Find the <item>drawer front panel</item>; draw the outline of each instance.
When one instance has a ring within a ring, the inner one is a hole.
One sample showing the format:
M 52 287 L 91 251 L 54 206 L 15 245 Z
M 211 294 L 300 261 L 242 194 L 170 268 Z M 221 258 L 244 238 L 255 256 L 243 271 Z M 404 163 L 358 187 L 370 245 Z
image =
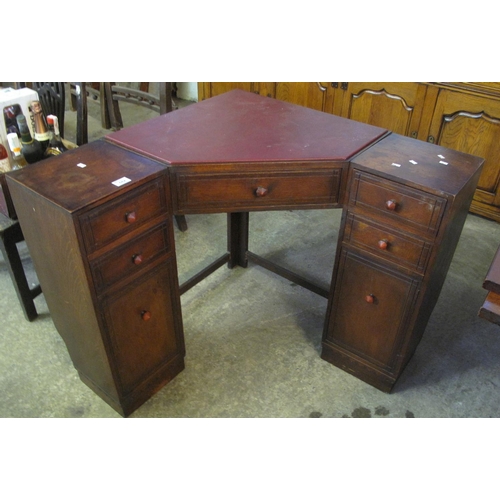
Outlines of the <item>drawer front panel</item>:
M 121 394 L 127 394 L 149 378 L 154 376 L 155 372 L 178 355 L 184 352 L 182 333 L 182 322 L 180 318 L 180 307 L 175 298 L 176 283 L 169 262 L 145 277 L 103 300 L 104 317 L 107 328 L 109 345 L 121 388 Z
M 169 250 L 168 226 L 166 224 L 156 227 L 127 244 L 121 245 L 116 249 L 91 263 L 91 267 L 95 286 L 98 292 L 127 276 L 142 272 L 145 269 L 150 265 L 166 254 Z
M 349 204 L 354 207 L 360 207 L 373 217 L 381 216 L 424 231 L 433 235 L 437 233 L 445 207 L 446 200 L 393 182 L 376 178 L 354 170 L 353 185 L 350 191 L 350 197 Z
M 432 247 L 432 245 L 421 239 L 413 237 L 409 234 L 401 232 L 383 225 L 380 225 L 368 219 L 350 213 L 347 220 L 344 236 L 344 241 L 377 255 L 392 262 L 409 268 L 423 274 L 425 271 Z
M 375 264 L 344 248 L 341 255 L 341 268 L 335 284 L 332 314 L 334 315 L 325 339 L 338 345 L 344 349 L 355 354 L 376 366 L 390 372 L 397 362 L 396 355 L 402 342 L 408 319 L 417 293 L 419 281 L 393 271 L 389 268 Z
M 140 225 L 168 210 L 165 190 L 162 177 L 134 191 L 128 195 L 121 196 L 118 200 L 106 204 L 91 211 L 80 218 L 86 246 L 89 253 L 105 245 L 115 239 L 135 229 Z
M 291 172 L 272 175 L 265 173 L 254 172 L 246 174 L 217 173 L 209 174 L 177 174 L 178 197 L 176 211 L 195 211 L 199 209 L 209 209 L 236 210 L 240 209 L 257 210 L 263 208 L 276 206 L 299 205 L 332 205 L 338 203 L 341 174 L 342 169 L 334 169 L 303 172 Z

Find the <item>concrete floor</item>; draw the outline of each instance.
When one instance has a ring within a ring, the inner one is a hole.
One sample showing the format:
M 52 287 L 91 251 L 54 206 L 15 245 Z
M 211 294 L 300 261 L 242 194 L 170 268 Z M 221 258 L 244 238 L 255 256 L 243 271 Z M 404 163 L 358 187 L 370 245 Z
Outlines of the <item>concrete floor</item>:
M 320 347 L 326 300 L 251 263 L 247 269 L 220 269 L 181 297 L 187 353 L 185 370 L 133 414 L 130 418 L 165 417 L 360 417 L 393 418 L 500 417 L 500 328 L 476 316 L 486 294 L 481 285 L 500 241 L 500 224 L 470 214 L 440 297 L 418 349 L 391 394 L 385 394 L 320 359 Z M 31 324 L 24 319 L 4 263 L 0 259 L 0 417 L 93 417 L 122 418 L 79 380 L 62 340 L 55 329 L 42 294 L 35 300 L 40 317 Z M 337 210 L 252 213 L 250 220 L 250 250 L 325 284 L 329 283 L 341 213 Z M 226 215 L 188 215 L 188 231 L 175 233 L 180 283 L 225 252 Z M 103 135 L 97 108 L 90 106 L 91 140 Z M 21 250 L 30 280 L 37 281 L 24 243 Z M 124 110 L 124 121 L 127 126 L 148 116 Z M 71 124 L 74 114 L 69 110 L 66 122 L 66 138 L 71 140 Z

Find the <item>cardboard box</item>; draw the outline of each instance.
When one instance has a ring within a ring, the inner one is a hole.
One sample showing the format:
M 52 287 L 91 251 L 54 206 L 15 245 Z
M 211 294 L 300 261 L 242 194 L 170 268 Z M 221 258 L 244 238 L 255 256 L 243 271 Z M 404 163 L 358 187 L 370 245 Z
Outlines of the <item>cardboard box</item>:
M 12 159 L 10 149 L 7 140 L 7 135 L 10 131 L 7 128 L 9 124 L 15 123 L 15 119 L 12 115 L 12 111 L 21 111 L 25 116 L 33 137 L 34 134 L 29 107 L 32 101 L 38 100 L 38 95 L 36 91 L 28 88 L 19 89 L 5 88 L 0 88 L 0 140 L 8 152 L 10 162 L 12 167 Z M 3 173 L 0 176 L 0 211 L 11 218 L 16 218 L 15 210 L 7 186 Z

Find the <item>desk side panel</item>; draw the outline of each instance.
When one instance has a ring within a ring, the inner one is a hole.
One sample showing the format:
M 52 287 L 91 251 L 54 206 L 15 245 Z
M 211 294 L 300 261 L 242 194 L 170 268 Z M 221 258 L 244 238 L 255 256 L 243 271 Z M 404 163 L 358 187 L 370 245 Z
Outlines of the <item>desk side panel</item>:
M 14 180 L 9 179 L 9 186 L 26 242 L 43 292 L 56 329 L 64 340 L 75 368 L 110 398 L 117 401 L 118 397 L 103 343 L 85 268 L 81 255 L 79 240 L 72 216 L 55 205 Z
M 448 198 L 448 207 L 442 225 L 442 230 L 438 233 L 435 245 L 437 249 L 434 257 L 429 264 L 429 271 L 426 277 L 427 284 L 423 296 L 419 314 L 415 324 L 414 332 L 405 351 L 405 356 L 402 362 L 402 367 L 404 367 L 415 351 L 424 333 L 431 315 L 435 307 L 444 284 L 466 221 L 475 190 L 481 173 L 480 167 L 473 174 L 457 196 Z

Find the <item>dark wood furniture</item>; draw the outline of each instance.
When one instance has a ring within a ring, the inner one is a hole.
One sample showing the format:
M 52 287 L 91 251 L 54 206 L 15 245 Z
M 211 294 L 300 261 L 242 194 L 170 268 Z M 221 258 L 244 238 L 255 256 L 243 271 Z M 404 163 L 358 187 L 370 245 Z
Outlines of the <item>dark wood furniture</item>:
M 101 125 L 103 129 L 111 129 L 111 121 L 105 93 L 104 83 L 94 82 L 68 82 L 70 97 L 70 102 L 72 110 L 77 112 L 77 126 L 76 141 L 79 146 L 88 142 L 88 122 L 87 124 L 88 109 L 87 102 L 89 99 L 100 104 Z
M 0 212 L 0 249 L 6 265 L 25 317 L 29 321 L 34 320 L 38 315 L 34 301 L 34 298 L 42 293 L 40 285 L 35 285 L 32 289 L 28 283 L 17 245 L 19 243 L 25 240 L 19 222 L 9 218 Z M 2 194 L 0 190 L 0 198 Z
M 20 184 L 12 183 L 12 193 L 19 211 L 18 216 L 26 230 L 33 261 L 56 327 L 64 340 L 81 379 L 120 413 L 128 414 L 184 367 L 184 351 L 168 177 L 162 164 L 131 153 L 101 141 L 95 141 L 87 146 L 70 151 L 51 160 L 22 169 L 13 175 L 27 185 L 36 186 L 36 191 L 20 188 Z M 120 187 L 112 183 L 125 177 L 131 180 Z
M 120 110 L 119 102 L 123 102 L 141 106 L 156 111 L 160 114 L 164 114 L 170 112 L 174 109 L 172 98 L 172 83 L 168 82 L 161 82 L 158 84 L 159 90 L 158 95 L 149 92 L 149 84 L 145 91 L 146 85 L 142 83 L 139 89 L 132 88 L 127 86 L 119 85 L 113 82 L 103 83 L 112 127 L 116 130 L 120 130 L 124 126 Z
M 105 96 L 104 83 L 80 82 L 68 82 L 70 96 L 70 100 L 72 108 L 76 113 L 76 144 L 80 146 L 88 143 L 88 99 L 99 102 L 101 114 L 101 127 L 107 129 L 111 129 L 111 123 L 107 103 Z
M 496 253 L 483 283 L 483 288 L 487 290 L 488 292 L 487 296 L 482 306 L 479 311 L 479 316 L 489 321 L 500 325 L 500 247 Z
M 58 118 L 58 123 L 61 137 L 64 138 L 64 130 L 65 108 L 66 103 L 65 82 L 33 82 L 32 87 L 37 93 L 45 116 L 52 114 Z
M 384 391 L 390 391 L 417 346 L 435 304 L 463 226 L 483 162 L 480 158 L 392 134 L 381 128 L 237 90 L 113 133 L 101 140 L 53 159 L 42 167 L 34 165 L 8 176 L 9 185 L 54 323 L 64 339 L 81 378 L 121 414 L 128 415 L 183 368 L 184 345 L 179 295 L 222 265 L 245 266 L 251 259 L 328 298 L 322 357 Z M 248 251 L 248 212 L 263 210 L 344 208 L 331 289 L 327 290 Z M 228 214 L 228 252 L 186 283 L 178 285 L 171 217 L 174 212 L 179 214 L 224 212 Z
M 17 246 L 24 238 L 10 194 L 4 173 L 0 173 L 0 248 L 8 269 L 15 290 L 25 317 L 29 321 L 34 320 L 38 315 L 33 299 L 42 293 L 39 285 L 30 288 L 26 278 L 23 265 Z M 58 82 L 34 82 L 29 85 L 37 92 L 45 114 L 53 114 L 57 116 L 59 121 L 61 137 L 64 133 L 65 84 Z M 19 87 L 24 87 L 25 83 L 19 83 Z
M 323 345 L 323 358 L 347 370 L 382 390 L 389 392 L 416 349 L 440 292 L 462 229 L 480 172 L 482 161 L 475 157 L 413 140 L 396 134 L 392 134 L 351 160 L 345 210 L 343 216 Z

